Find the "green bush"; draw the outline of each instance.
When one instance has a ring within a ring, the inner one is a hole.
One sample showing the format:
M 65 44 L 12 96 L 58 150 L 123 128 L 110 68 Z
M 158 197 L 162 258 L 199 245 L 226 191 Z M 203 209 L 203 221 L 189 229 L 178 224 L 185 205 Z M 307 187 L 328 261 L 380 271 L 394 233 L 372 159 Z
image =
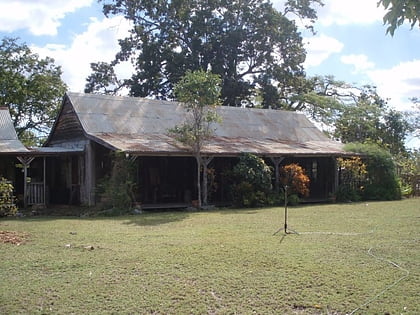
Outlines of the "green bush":
M 420 180 L 420 150 L 416 149 L 409 151 L 408 150 L 407 154 L 401 154 L 395 157 L 394 157 L 397 168 L 397 172 L 400 180 L 401 191 L 403 196 L 408 197 L 418 195 L 420 193 L 418 184 Z
M 99 213 L 110 216 L 123 214 L 129 212 L 130 209 L 134 200 L 134 193 L 135 185 L 133 177 L 134 171 L 134 163 L 125 157 L 125 154 L 121 152 L 115 152 L 114 156 L 112 169 L 110 175 L 103 178 L 97 186 L 97 194 L 99 198 L 100 207 L 106 210 Z
M 300 199 L 298 195 L 296 194 L 290 194 L 292 195 L 288 196 L 288 205 L 294 206 L 299 204 L 300 203 Z
M 271 179 L 272 171 L 270 167 L 265 163 L 263 159 L 251 154 L 242 154 L 238 163 L 233 169 L 233 176 L 235 180 L 232 191 L 233 193 L 233 201 L 235 205 L 240 207 L 245 206 L 243 207 L 263 206 L 269 204 L 269 195 L 272 189 Z
M 15 198 L 13 194 L 14 188 L 12 184 L 4 178 L 0 178 L 0 217 L 2 216 L 15 215 L 17 212 L 17 207 L 15 203 Z
M 374 144 L 370 144 L 350 143 L 345 146 L 345 150 L 361 154 L 362 158 L 366 165 L 366 169 L 367 173 L 362 198 L 365 200 L 396 200 L 401 199 L 401 190 L 395 170 L 395 166 L 391 154 L 387 151 Z
M 341 202 L 345 202 L 354 201 L 356 202 L 361 200 L 362 198 L 362 193 L 361 191 L 354 188 L 347 184 L 344 184 L 339 186 L 336 192 L 336 201 Z

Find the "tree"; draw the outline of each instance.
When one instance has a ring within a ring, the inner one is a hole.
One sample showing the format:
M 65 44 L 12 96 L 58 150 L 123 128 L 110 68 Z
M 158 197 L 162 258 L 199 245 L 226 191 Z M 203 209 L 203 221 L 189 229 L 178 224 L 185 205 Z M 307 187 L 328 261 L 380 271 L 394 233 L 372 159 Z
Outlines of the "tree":
M 103 4 L 103 11 L 106 16 L 122 14 L 134 24 L 130 36 L 120 41 L 120 51 L 113 62 L 107 66 L 100 64 L 92 64 L 94 72 L 88 79 L 87 92 L 99 92 L 98 86 L 95 82 L 99 77 L 101 91 L 108 78 L 109 68 L 129 59 L 135 65 L 136 73 L 129 79 L 124 81 L 124 85 L 128 87 L 132 96 L 150 97 L 169 99 L 173 97 L 173 87 L 188 70 L 209 69 L 221 77 L 222 85 L 221 95 L 224 105 L 235 106 L 250 105 L 259 90 L 274 88 L 281 90 L 293 87 L 295 77 L 304 77 L 303 63 L 305 59 L 305 52 L 300 34 L 294 21 L 287 16 L 294 15 L 313 22 L 317 17 L 313 5 L 322 4 L 320 0 L 286 0 L 283 12 L 276 11 L 268 0 L 215 0 L 211 1 L 193 0 L 144 0 L 140 1 L 118 0 L 100 0 Z M 264 101 L 268 107 L 272 101 L 268 99 Z M 108 84 L 113 86 L 112 76 Z
M 380 119 L 382 111 L 381 104 L 372 101 L 366 97 L 357 98 L 356 104 L 350 104 L 344 107 L 343 111 L 336 122 L 334 135 L 344 143 L 355 142 L 377 142 L 381 139 L 378 132 L 381 128 L 381 124 Z
M 387 11 L 387 12 L 383 18 L 384 24 L 389 25 L 386 32 L 391 34 L 392 37 L 396 29 L 403 24 L 405 20 L 408 20 L 412 28 L 418 23 L 420 27 L 420 2 L 417 0 L 379 0 L 378 6 L 382 5 Z
M 299 165 L 294 163 L 283 166 L 279 170 L 280 176 L 283 187 L 284 197 L 284 205 L 285 209 L 284 214 L 284 230 L 285 234 L 289 234 L 287 225 L 288 215 L 288 209 L 289 197 L 292 194 L 300 194 L 304 196 L 309 196 L 309 185 L 310 181 L 309 177 L 305 174 L 305 170 Z M 297 202 L 299 197 L 295 195 Z
M 342 111 L 337 116 L 335 124 L 334 136 L 339 139 L 344 143 L 356 142 L 365 143 L 375 143 L 388 150 L 393 154 L 398 154 L 406 152 L 404 141 L 408 134 L 412 131 L 412 127 L 402 113 L 387 107 L 387 101 L 380 97 L 376 91 L 376 88 L 371 86 L 364 86 L 360 88 L 356 87 L 352 87 L 343 103 Z
M 384 145 L 393 155 L 404 154 L 408 151 L 405 146 L 405 139 L 409 133 L 413 132 L 413 127 L 405 118 L 402 112 L 396 110 L 390 109 L 385 112 L 383 116 L 383 120 L 381 130 L 381 140 Z
M 54 59 L 47 57 L 42 59 L 36 54 L 32 53 L 27 44 L 18 44 L 18 38 L 2 38 L 0 45 L 0 106 L 6 106 L 8 107 L 19 138 L 26 144 L 34 144 L 34 139 L 47 134 L 55 118 L 63 96 L 66 90 L 66 86 L 61 79 L 61 67 L 54 65 Z
M 207 204 L 207 182 L 206 180 L 207 172 L 206 168 L 208 164 L 209 160 L 204 161 L 201 152 L 206 141 L 213 135 L 213 130 L 210 125 L 218 120 L 216 108 L 220 100 L 220 78 L 216 75 L 202 70 L 198 70 L 193 72 L 188 71 L 184 77 L 179 81 L 175 87 L 175 95 L 187 111 L 187 115 L 183 124 L 177 126 L 169 131 L 176 139 L 190 148 L 197 162 L 197 183 L 198 205 L 200 209 L 202 205 L 201 178 L 201 168 L 204 164 L 205 170 L 203 171 L 204 181 L 203 186 L 205 194 L 204 203 Z
M 345 82 L 336 80 L 333 76 L 315 76 L 308 78 L 295 78 L 296 83 L 293 88 L 276 93 L 276 97 L 279 102 L 277 108 L 282 109 L 302 112 L 312 119 L 325 125 L 332 125 L 341 111 L 346 100 L 349 96 L 349 92 L 350 86 Z
M 411 128 L 411 136 L 414 137 L 420 137 L 420 98 L 416 97 L 410 98 L 413 103 L 413 108 L 410 110 L 404 112 L 404 114 Z
M 124 86 L 124 81 L 118 79 L 116 74 L 112 65 L 105 62 L 99 62 L 97 63 L 91 63 L 91 68 L 94 72 L 86 79 L 87 81 L 85 88 L 85 92 L 88 93 L 94 91 L 104 94 L 116 95 L 119 90 Z

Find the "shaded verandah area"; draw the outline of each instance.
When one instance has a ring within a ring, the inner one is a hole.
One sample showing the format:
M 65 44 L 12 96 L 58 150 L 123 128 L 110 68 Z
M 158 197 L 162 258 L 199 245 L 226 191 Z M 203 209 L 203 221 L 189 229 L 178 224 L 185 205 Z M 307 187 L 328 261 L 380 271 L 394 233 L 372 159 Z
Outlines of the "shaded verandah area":
M 132 156 L 131 159 L 135 161 L 135 194 L 136 202 L 140 204 L 143 209 L 160 208 L 183 208 L 191 206 L 197 198 L 196 160 L 192 157 L 184 156 Z M 265 158 L 266 163 L 273 168 L 273 191 L 276 191 L 275 167 L 273 160 L 279 161 L 279 167 L 292 163 L 296 163 L 303 167 L 311 180 L 310 195 L 303 201 L 310 202 L 328 200 L 335 191 L 338 176 L 334 157 L 290 157 Z M 208 205 L 227 206 L 232 204 L 232 188 L 235 182 L 231 171 L 238 161 L 238 156 L 223 157 L 218 156 L 214 157 L 205 157 L 210 161 L 207 168 L 208 182 Z M 109 175 L 111 162 L 109 154 L 109 161 L 102 161 L 96 181 L 100 182 L 102 178 Z
M 83 151 L 78 150 L 58 148 L 38 148 L 34 149 L 30 149 L 26 152 L 16 152 L 12 154 L 4 155 L 0 155 L 0 177 L 4 178 L 14 186 L 15 194 L 18 206 L 25 209 L 32 207 L 45 207 L 51 204 L 80 204 L 80 200 L 78 190 L 81 180 L 79 176 L 80 169 L 79 166 Z

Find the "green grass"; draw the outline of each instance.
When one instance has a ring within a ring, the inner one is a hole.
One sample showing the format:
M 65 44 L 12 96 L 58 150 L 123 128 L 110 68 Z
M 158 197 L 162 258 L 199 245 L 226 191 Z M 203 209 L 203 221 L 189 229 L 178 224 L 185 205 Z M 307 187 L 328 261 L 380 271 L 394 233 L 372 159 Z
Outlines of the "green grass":
M 420 215 L 419 198 L 404 201 L 304 206 L 289 208 L 289 226 L 301 234 L 284 235 L 282 230 L 273 235 L 283 224 L 284 209 L 280 208 L 233 210 L 216 210 L 205 212 L 164 212 L 112 218 L 88 218 L 40 217 L 0 220 L 0 231 L 14 231 L 27 234 L 30 240 L 21 246 L 0 243 L 0 314 L 79 314 L 83 313 L 160 314 L 345 314 L 357 309 L 407 274 L 408 276 L 356 312 L 356 314 L 420 314 L 419 292 L 420 260 Z M 376 257 L 369 255 L 369 248 Z M 93 245 L 93 250 L 84 249 Z

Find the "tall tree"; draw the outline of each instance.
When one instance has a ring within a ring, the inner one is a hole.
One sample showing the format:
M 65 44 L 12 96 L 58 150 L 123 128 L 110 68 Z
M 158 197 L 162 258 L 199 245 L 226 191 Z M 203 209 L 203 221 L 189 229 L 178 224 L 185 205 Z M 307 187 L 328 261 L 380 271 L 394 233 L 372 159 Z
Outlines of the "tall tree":
M 393 154 L 398 154 L 406 152 L 404 141 L 407 135 L 411 132 L 412 128 L 410 124 L 401 112 L 391 109 L 387 105 L 387 101 L 380 97 L 377 92 L 375 87 L 369 86 L 360 87 L 352 87 L 352 91 L 349 91 L 349 97 L 345 103 L 342 112 L 339 114 L 335 124 L 334 136 L 339 139 L 344 143 L 354 142 L 365 143 L 375 143 L 388 150 Z
M 316 76 L 307 78 L 295 78 L 296 85 L 287 91 L 283 90 L 281 94 L 278 94 L 279 105 L 278 108 L 288 110 L 299 111 L 304 113 L 309 117 L 314 120 L 325 125 L 331 125 L 336 120 L 337 116 L 342 110 L 343 104 L 346 103 L 351 95 L 351 86 L 345 82 L 336 80 L 333 76 Z
M 354 95 L 354 103 L 350 103 L 343 107 L 343 110 L 335 124 L 335 136 L 345 143 L 354 142 L 358 142 L 362 143 L 368 141 L 377 143 L 380 139 L 379 131 L 381 128 L 380 122 L 382 111 L 385 105 L 382 101 L 377 102 L 376 95 L 372 95 L 368 92 L 371 92 L 370 87 L 361 91 L 360 95 Z
M 184 122 L 169 131 L 181 142 L 189 147 L 195 158 L 197 163 L 197 183 L 198 207 L 200 208 L 202 204 L 201 177 L 201 166 L 205 167 L 203 174 L 204 203 L 207 204 L 207 192 L 206 169 L 208 160 L 204 160 L 201 153 L 205 142 L 213 135 L 212 123 L 218 120 L 218 116 L 216 110 L 216 106 L 219 105 L 220 95 L 220 76 L 202 70 L 198 70 L 194 72 L 188 71 L 184 77 L 175 85 L 175 94 L 177 98 L 183 105 L 187 111 L 187 115 Z
M 274 87 L 280 90 L 289 89 L 294 86 L 294 78 L 304 76 L 303 63 L 305 59 L 305 52 L 300 34 L 294 21 L 288 18 L 292 14 L 312 21 L 316 20 L 316 11 L 312 8 L 316 4 L 322 4 L 320 0 L 285 0 L 284 11 L 280 12 L 274 8 L 269 0 L 215 0 L 211 1 L 195 0 L 143 0 L 139 1 L 119 0 L 100 0 L 103 4 L 103 11 L 106 16 L 117 14 L 123 15 L 133 23 L 131 35 L 120 42 L 121 49 L 113 62 L 109 65 L 113 67 L 120 62 L 130 60 L 134 63 L 136 72 L 132 77 L 124 82 L 133 96 L 150 96 L 158 98 L 173 98 L 173 87 L 188 70 L 209 69 L 222 78 L 222 99 L 224 105 L 234 106 L 249 105 L 257 90 Z M 87 92 L 103 91 L 103 85 L 99 90 L 94 82 L 97 78 L 106 79 L 107 75 L 97 75 L 102 71 L 109 71 L 109 67 L 92 64 L 93 73 L 88 79 Z M 271 102 L 268 98 L 266 102 L 268 107 Z M 109 85 L 114 85 L 110 79 Z
M 420 28 L 420 1 L 416 0 L 379 0 L 378 6 L 382 5 L 387 11 L 387 12 L 383 18 L 384 24 L 388 24 L 387 32 L 393 36 L 396 29 L 403 24 L 406 19 L 410 23 L 412 29 L 418 23 Z
M 61 68 L 55 65 L 53 59 L 48 57 L 43 59 L 36 54 L 32 53 L 27 44 L 20 44 L 17 38 L 2 38 L 0 46 L 0 106 L 8 106 L 12 119 L 18 135 L 21 140 L 27 144 L 35 144 L 36 140 L 39 136 L 45 136 L 49 130 L 55 118 L 63 96 L 66 90 L 66 86 L 61 79 Z
M 411 110 L 409 110 L 404 113 L 409 123 L 412 128 L 412 136 L 420 138 L 420 98 L 418 97 L 414 97 L 410 99 L 413 103 L 413 106 Z

